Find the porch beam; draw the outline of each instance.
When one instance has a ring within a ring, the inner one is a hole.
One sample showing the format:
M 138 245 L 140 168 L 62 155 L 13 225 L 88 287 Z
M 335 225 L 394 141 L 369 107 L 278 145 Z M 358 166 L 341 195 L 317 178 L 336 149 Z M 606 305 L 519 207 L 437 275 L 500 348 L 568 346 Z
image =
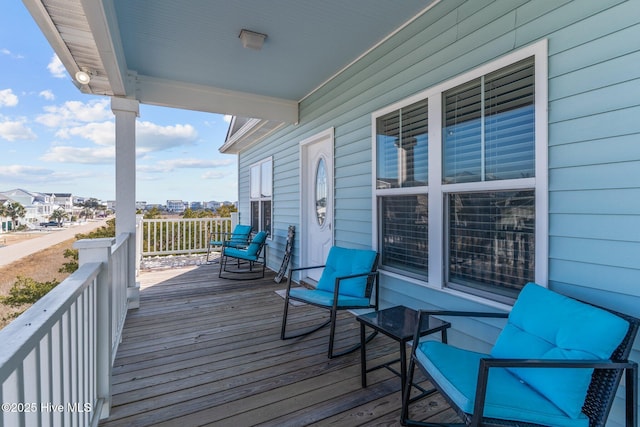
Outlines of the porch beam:
M 136 236 L 136 173 L 135 142 L 135 125 L 136 119 L 139 115 L 139 101 L 134 99 L 111 97 L 111 107 L 115 117 L 116 172 L 116 236 L 125 233 Z M 135 274 L 136 239 L 131 237 L 128 241 L 128 255 L 127 290 L 130 297 L 129 308 L 137 308 L 139 304 L 139 289 L 136 283 Z
M 188 83 L 171 81 L 138 74 L 134 77 L 136 81 L 136 96 L 140 103 L 199 111 L 269 120 L 293 124 L 298 123 L 298 101 L 265 96 L 246 92 L 234 91 L 219 88 Z

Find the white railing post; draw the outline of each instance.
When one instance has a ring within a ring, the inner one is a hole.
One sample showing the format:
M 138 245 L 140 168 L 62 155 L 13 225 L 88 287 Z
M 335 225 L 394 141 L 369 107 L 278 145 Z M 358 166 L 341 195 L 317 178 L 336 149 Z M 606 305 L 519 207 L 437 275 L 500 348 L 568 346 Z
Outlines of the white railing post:
M 136 226 L 135 243 L 136 241 L 135 248 L 135 267 L 136 277 L 139 275 L 142 256 L 143 234 L 143 221 L 144 215 L 136 215 Z
M 232 212 L 231 215 L 231 230 L 228 231 L 230 231 L 234 229 L 237 224 L 238 226 L 239 222 L 239 212 Z
M 112 313 L 111 270 L 108 266 L 111 262 L 111 247 L 115 242 L 115 238 L 102 238 L 98 239 L 85 239 L 75 242 L 73 247 L 79 251 L 79 266 L 92 262 L 101 262 L 108 268 L 103 268 L 97 277 L 97 293 L 96 322 L 97 326 L 96 341 L 96 386 L 97 400 L 100 407 L 95 409 L 100 411 L 100 418 L 103 419 L 109 416 L 111 401 L 112 348 Z

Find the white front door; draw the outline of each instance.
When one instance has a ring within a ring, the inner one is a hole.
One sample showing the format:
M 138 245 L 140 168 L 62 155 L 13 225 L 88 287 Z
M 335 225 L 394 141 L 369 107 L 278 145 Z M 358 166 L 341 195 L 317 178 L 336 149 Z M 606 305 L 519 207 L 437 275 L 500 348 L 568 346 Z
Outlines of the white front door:
M 334 135 L 332 128 L 301 142 L 301 189 L 302 261 L 301 266 L 324 265 L 330 248 L 333 244 L 333 143 Z M 304 272 L 302 279 L 306 277 L 318 281 L 323 269 L 315 269 Z

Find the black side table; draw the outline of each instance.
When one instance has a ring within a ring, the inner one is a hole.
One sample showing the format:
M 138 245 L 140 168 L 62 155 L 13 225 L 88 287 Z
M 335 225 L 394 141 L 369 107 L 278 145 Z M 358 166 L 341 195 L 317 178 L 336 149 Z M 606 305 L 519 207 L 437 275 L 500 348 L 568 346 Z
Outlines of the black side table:
M 416 324 L 418 319 L 418 311 L 404 306 L 397 306 L 357 316 L 357 320 L 360 324 L 361 354 L 361 375 L 362 387 L 367 387 L 366 373 L 381 368 L 386 368 L 401 378 L 402 395 L 405 391 L 407 376 L 406 343 L 414 338 Z M 400 346 L 400 358 L 368 369 L 366 363 L 365 325 L 399 342 Z M 450 323 L 431 316 L 425 316 L 420 326 L 421 336 L 439 332 L 441 333 L 442 342 L 447 343 L 447 338 L 446 330 L 452 325 Z M 419 398 L 431 392 L 432 390 L 427 391 L 414 384 L 422 393 Z M 400 372 L 390 366 L 400 360 Z

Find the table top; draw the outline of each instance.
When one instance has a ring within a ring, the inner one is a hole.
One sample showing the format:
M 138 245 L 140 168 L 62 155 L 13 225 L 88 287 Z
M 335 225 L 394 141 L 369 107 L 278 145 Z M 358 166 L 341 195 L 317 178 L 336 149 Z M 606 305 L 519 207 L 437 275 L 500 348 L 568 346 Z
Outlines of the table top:
M 381 332 L 399 341 L 407 341 L 414 338 L 416 324 L 419 312 L 404 306 L 395 306 L 389 308 L 357 316 L 357 320 L 368 326 Z M 421 333 L 433 333 L 448 328 L 450 323 L 431 316 L 424 316 L 422 320 Z

